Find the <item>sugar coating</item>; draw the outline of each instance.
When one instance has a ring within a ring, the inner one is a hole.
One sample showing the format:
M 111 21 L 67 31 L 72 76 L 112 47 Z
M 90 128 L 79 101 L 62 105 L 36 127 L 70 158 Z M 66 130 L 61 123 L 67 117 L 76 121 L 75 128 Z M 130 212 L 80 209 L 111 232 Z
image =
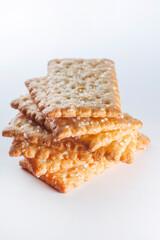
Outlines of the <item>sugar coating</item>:
M 28 88 L 32 97 L 37 104 L 42 113 L 49 118 L 56 117 L 98 117 L 113 116 L 117 117 L 121 115 L 121 110 L 119 93 L 114 64 L 112 61 L 105 59 L 66 59 L 56 60 L 56 59 L 49 62 L 48 67 L 48 76 L 41 78 L 37 78 L 26 81 L 26 85 Z
M 79 186 L 86 181 L 90 180 L 91 179 L 96 175 L 101 173 L 107 168 L 119 162 L 120 161 L 104 160 L 106 161 L 102 161 L 90 163 L 83 165 L 78 166 L 74 166 L 68 169 L 62 169 L 56 172 L 54 172 L 50 171 L 50 168 L 47 168 L 47 172 L 40 176 L 40 179 L 44 181 L 55 188 L 59 191 L 63 193 L 65 193 L 71 190 L 75 187 Z M 138 137 L 136 143 L 136 149 L 133 147 L 135 147 L 132 141 L 133 140 L 134 142 L 134 138 L 133 137 L 126 149 L 121 155 L 121 162 L 122 160 L 126 163 L 125 156 L 127 160 L 130 155 L 132 159 L 133 157 L 133 152 L 138 150 L 143 149 L 148 146 L 149 142 L 149 139 L 145 136 L 141 134 L 138 134 Z M 34 163 L 29 161 L 28 159 L 24 159 L 23 161 L 20 161 L 20 166 L 21 166 L 29 171 L 30 171 L 35 175 L 33 171 Z
M 96 163 L 92 167 L 94 168 L 99 161 L 116 160 L 114 161 L 120 160 L 121 153 L 123 153 L 133 137 L 135 136 L 136 133 L 124 136 L 120 141 L 113 141 L 105 146 L 100 148 L 93 152 L 84 151 L 84 149 L 79 147 L 71 150 L 73 151 L 65 151 L 58 149 L 53 148 L 49 148 L 42 146 L 39 149 L 39 145 L 30 144 L 26 146 L 26 141 L 22 142 L 18 141 L 14 141 L 11 147 L 9 152 L 10 156 L 19 156 L 23 155 L 30 163 L 32 167 L 32 171 L 36 176 L 40 176 L 48 171 L 53 172 L 58 171 L 61 169 L 67 169 L 75 167 L 76 168 L 83 164 L 84 168 L 88 168 L 91 163 Z M 125 143 L 123 145 L 119 144 L 121 142 Z M 132 151 L 128 150 L 129 154 Z
M 32 124 L 32 120 L 33 120 L 39 124 L 39 125 L 44 126 L 45 119 L 44 117 L 37 107 L 38 106 L 34 103 L 29 94 L 25 94 L 27 95 L 22 95 L 16 99 L 12 100 L 11 104 L 11 108 L 12 107 L 19 110 L 22 114 L 26 115 L 31 120 L 27 121 L 31 124 Z M 37 128 L 38 130 L 38 125 Z M 47 127 L 46 125 L 45 127 Z
M 36 122 L 40 125 L 41 125 L 47 129 L 52 131 L 55 142 L 57 141 L 56 137 L 57 138 L 61 139 L 70 137 L 81 136 L 87 134 L 95 134 L 99 132 L 104 132 L 121 128 L 123 128 L 123 129 L 136 126 L 140 128 L 142 124 L 139 120 L 135 119 L 129 115 L 128 114 L 124 114 L 123 118 L 94 118 L 90 117 L 82 118 L 79 117 L 75 118 L 76 117 L 70 118 L 61 118 L 45 119 L 41 112 L 39 110 L 36 105 L 31 98 L 30 95 L 25 95 L 16 99 L 11 102 L 12 107 L 17 109 L 30 119 L 27 124 L 32 124 L 32 120 Z M 41 128 L 37 124 L 37 131 L 38 133 Z M 19 121 L 17 118 L 17 122 Z
M 71 137 L 80 136 L 88 134 L 96 134 L 101 132 L 105 132 L 113 130 L 121 129 L 121 128 L 125 129 L 130 128 L 141 128 L 142 124 L 139 120 L 135 119 L 129 115 L 125 113 L 123 118 L 95 118 L 89 117 L 83 118 L 74 118 L 76 117 L 70 118 L 59 118 L 47 119 L 48 128 L 50 128 L 53 133 L 60 139 Z
M 37 144 L 49 147 L 55 147 L 56 149 L 60 149 L 64 151 L 70 151 L 75 148 L 82 147 L 85 151 L 86 149 L 92 152 L 99 148 L 99 147 L 104 146 L 112 141 L 118 140 L 127 134 L 131 134 L 131 132 L 135 129 L 139 129 L 141 125 L 141 123 L 139 126 L 139 123 L 134 124 L 129 128 L 122 130 L 123 129 L 118 129 L 91 135 L 83 135 L 79 137 L 75 137 L 65 138 L 61 140 L 59 139 L 54 138 L 53 134 L 50 132 L 41 127 L 38 127 L 39 131 L 37 133 L 37 125 L 33 121 L 31 125 L 31 122 L 24 115 L 18 114 L 3 131 L 3 136 L 9 137 L 13 137 L 17 140 L 23 141 L 25 139 L 30 143 Z M 24 133 L 25 135 L 27 137 L 24 137 Z

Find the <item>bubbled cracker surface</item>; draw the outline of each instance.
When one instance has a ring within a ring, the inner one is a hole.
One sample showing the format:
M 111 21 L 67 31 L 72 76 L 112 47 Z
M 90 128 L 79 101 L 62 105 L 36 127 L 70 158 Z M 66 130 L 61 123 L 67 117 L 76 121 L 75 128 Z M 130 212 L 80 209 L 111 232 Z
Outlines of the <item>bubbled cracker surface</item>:
M 110 160 L 119 160 L 121 155 L 125 150 L 128 145 L 131 141 L 132 135 L 128 135 L 117 141 L 113 141 L 110 145 L 109 143 L 106 147 L 103 147 L 92 153 L 85 151 L 84 153 L 83 149 L 77 149 L 79 150 L 74 149 L 74 151 L 62 151 L 57 149 L 51 148 L 30 144 L 26 142 L 14 142 L 11 147 L 10 152 L 10 156 L 19 156 L 23 155 L 25 157 L 29 159 L 33 159 L 33 164 L 35 171 L 35 176 L 36 174 L 40 175 L 40 171 L 44 169 L 47 171 L 47 166 L 53 167 L 53 171 L 56 171 L 56 166 L 61 168 L 65 167 L 64 166 L 66 162 L 66 167 L 80 165 L 82 165 L 95 162 L 95 161 Z M 36 164 L 41 165 L 42 163 L 42 167 L 43 168 L 39 167 L 39 172 L 38 170 L 35 166 Z M 63 163 L 62 166 L 58 164 Z M 42 173 L 43 175 L 43 170 Z
M 120 116 L 121 110 L 119 93 L 114 64 L 111 60 L 103 59 L 99 60 L 95 59 L 63 59 L 59 60 L 53 60 L 49 62 L 48 67 L 48 76 L 41 78 L 37 78 L 26 81 L 26 85 L 28 88 L 32 97 L 37 104 L 42 113 L 49 118 L 54 117 L 91 117 Z
M 3 136 L 9 137 L 13 137 L 17 140 L 22 140 L 20 141 L 26 140 L 31 143 L 42 145 L 49 147 L 54 147 L 60 149 L 64 149 L 73 150 L 73 148 L 77 148 L 79 144 L 80 145 L 81 145 L 86 149 L 87 149 L 91 151 L 95 151 L 98 147 L 105 145 L 108 141 L 108 143 L 112 140 L 116 140 L 119 136 L 119 138 L 124 135 L 125 135 L 125 131 L 131 130 L 132 131 L 135 127 L 134 123 L 133 125 L 129 123 L 128 130 L 122 127 L 122 129 L 121 129 L 115 133 L 115 131 L 103 133 L 99 133 L 94 135 L 84 135 L 79 137 L 67 138 L 60 140 L 61 139 L 56 139 L 54 135 L 50 132 L 39 126 L 31 120 L 27 118 L 23 115 L 19 114 L 15 116 L 15 117 L 10 123 L 8 127 L 6 127 L 3 131 Z
M 106 168 L 110 167 L 118 162 L 118 161 L 105 160 L 105 161 L 94 162 L 89 164 L 86 164 L 82 166 L 74 167 L 70 169 L 65 170 L 61 170 L 55 173 L 48 170 L 45 174 L 40 176 L 40 179 L 44 181 L 55 188 L 59 191 L 63 193 L 65 193 L 71 190 L 75 187 L 77 187 L 95 176 L 96 175 L 103 172 Z M 138 135 L 136 147 L 137 150 L 143 149 L 144 145 L 146 147 L 148 142 L 149 145 L 148 139 L 146 136 L 139 134 Z M 24 161 L 20 161 L 20 165 L 24 168 L 31 172 L 35 175 L 33 171 L 33 166 L 34 164 L 27 159 L 22 160 Z M 122 153 L 124 157 L 126 150 Z M 132 146 L 128 148 L 128 149 L 132 150 Z M 128 146 L 129 146 L 131 142 L 130 142 Z
M 47 172 L 53 173 L 61 170 L 65 170 L 70 169 L 74 167 L 77 167 L 82 165 L 87 164 L 87 161 L 81 161 L 77 159 L 76 161 L 67 159 L 69 160 L 62 159 L 64 160 L 59 160 L 57 159 L 53 161 L 51 160 L 42 159 L 32 158 L 27 158 L 27 160 L 29 163 L 31 167 L 32 171 L 33 174 L 38 177 L 46 173 Z
M 20 141 L 26 140 L 30 142 L 31 143 L 37 144 L 44 145 L 49 147 L 52 146 L 60 148 L 65 148 L 68 144 L 70 147 L 71 143 L 71 140 L 69 139 L 62 141 L 64 140 L 59 141 L 54 137 L 52 133 L 46 130 L 42 127 L 38 125 L 34 122 L 23 115 L 21 114 L 17 114 L 10 122 L 8 126 L 2 131 L 3 136 L 8 137 L 13 137 L 17 140 L 22 140 Z
M 25 94 L 27 95 L 22 95 L 16 99 L 12 100 L 11 104 L 11 108 L 12 107 L 19 110 L 20 112 L 29 118 L 29 119 L 34 121 L 38 123 L 39 125 L 44 126 L 45 122 L 45 119 L 41 112 L 39 110 L 37 106 L 32 99 L 29 94 Z
M 137 136 L 137 140 L 136 149 L 137 151 L 146 149 L 150 143 L 150 139 L 146 136 L 144 134 L 138 133 Z
M 84 135 L 80 137 L 75 137 L 74 140 L 77 144 L 83 145 L 85 148 L 86 149 L 91 152 L 95 151 L 100 148 L 100 147 L 105 146 L 109 144 L 113 141 L 120 139 L 125 136 L 133 133 L 133 129 L 131 128 L 127 129 L 122 129 L 114 130 L 106 132 L 99 133 L 94 135 Z
M 142 123 L 138 120 L 132 117 L 128 114 L 124 114 L 122 118 L 106 118 L 108 117 L 102 118 L 92 118 L 88 117 L 84 118 L 76 117 L 78 118 L 59 118 L 49 119 L 47 120 L 48 126 L 49 129 L 60 139 L 77 136 L 79 136 L 91 134 L 96 134 L 101 132 L 105 132 L 113 130 L 122 129 L 133 128 L 137 128 L 137 129 L 142 127 Z
M 121 157 L 121 161 L 125 163 L 132 163 L 135 157 L 136 148 L 137 140 L 137 134 L 135 134 L 132 138 L 130 142 L 125 150 L 122 154 Z
M 59 191 L 63 193 L 65 193 L 76 187 L 80 186 L 82 183 L 91 179 L 96 175 L 102 173 L 105 169 L 110 167 L 117 162 L 113 161 L 103 161 L 101 162 L 91 163 L 86 166 L 81 166 L 72 168 L 68 170 L 62 170 L 55 173 L 52 173 L 48 172 L 45 174 L 40 176 L 40 179 L 44 181 L 55 188 Z M 29 162 L 25 159 L 26 160 L 20 161 L 20 166 L 21 166 L 29 171 L 33 173 Z
M 53 147 L 51 148 L 35 144 L 31 144 L 26 141 L 14 141 L 12 144 L 12 145 L 9 152 L 10 156 L 20 156 L 22 155 L 26 157 L 27 158 L 32 158 L 49 160 L 53 161 L 60 160 L 70 160 L 74 161 L 78 160 L 87 161 L 91 160 L 92 156 L 92 154 L 80 146 L 78 146 L 72 149 L 72 151 L 70 151 L 66 148 L 67 149 L 58 149 Z
M 54 136 L 60 139 L 72 137 L 76 136 L 80 136 L 88 134 L 96 134 L 100 132 L 106 132 L 108 131 L 123 128 L 121 129 L 130 128 L 138 128 L 142 127 L 142 123 L 138 120 L 132 117 L 128 114 L 123 114 L 121 118 L 115 119 L 117 118 L 93 118 L 89 117 L 83 118 L 78 117 L 76 118 L 59 118 L 45 119 L 31 98 L 30 95 L 24 95 L 12 101 L 11 106 L 14 108 L 19 109 L 19 111 L 32 120 L 43 126 L 45 125 L 46 128 L 51 130 Z

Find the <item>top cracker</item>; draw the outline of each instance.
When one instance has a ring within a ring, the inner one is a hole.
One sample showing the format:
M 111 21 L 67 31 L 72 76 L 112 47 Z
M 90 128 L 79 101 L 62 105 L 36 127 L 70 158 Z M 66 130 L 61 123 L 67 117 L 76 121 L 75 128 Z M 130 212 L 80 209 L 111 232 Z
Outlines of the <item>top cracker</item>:
M 61 60 L 56 59 L 48 62 L 48 75 L 45 77 L 32 79 L 25 82 L 33 99 L 44 116 L 48 118 L 59 117 L 117 117 L 121 116 L 121 108 L 119 92 L 114 63 L 112 61 L 105 59 L 59 59 Z

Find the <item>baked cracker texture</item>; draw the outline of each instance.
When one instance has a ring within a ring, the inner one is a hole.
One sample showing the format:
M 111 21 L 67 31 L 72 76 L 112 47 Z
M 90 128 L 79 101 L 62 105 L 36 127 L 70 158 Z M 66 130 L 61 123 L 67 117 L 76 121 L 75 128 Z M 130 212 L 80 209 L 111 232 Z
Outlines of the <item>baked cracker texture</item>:
M 74 153 L 65 151 L 66 152 L 57 151 L 57 158 L 51 155 L 52 150 L 47 148 L 43 148 L 43 146 L 39 146 L 30 144 L 26 144 L 25 142 L 14 142 L 12 146 L 11 145 L 10 155 L 15 157 L 16 156 L 23 156 L 27 158 L 32 168 L 32 172 L 36 177 L 40 176 L 44 174 L 48 171 L 53 173 L 60 170 L 64 170 L 83 165 L 87 166 L 87 164 L 103 160 L 109 160 L 107 157 L 107 152 L 102 152 L 97 159 L 94 153 L 90 154 L 84 153 L 83 152 L 79 153 L 75 151 Z M 120 145 L 117 151 L 116 156 L 121 155 L 120 160 L 121 161 L 126 163 L 130 163 L 134 160 L 134 156 L 136 151 L 144 149 L 148 146 L 149 142 L 147 137 L 143 135 L 137 138 L 137 135 L 134 135 L 131 139 L 129 143 L 125 143 L 125 147 L 123 144 L 124 141 L 121 141 Z
M 50 185 L 56 189 L 60 192 L 65 193 L 69 192 L 72 189 L 81 185 L 82 183 L 91 179 L 96 175 L 102 173 L 105 169 L 110 167 L 115 164 L 119 163 L 119 161 L 109 160 L 101 160 L 103 161 L 98 161 L 69 169 L 65 170 L 61 170 L 57 172 L 50 172 L 50 170 L 49 170 L 44 174 L 37 177 L 39 178 Z M 142 149 L 148 142 L 148 138 L 143 135 L 139 135 L 136 146 L 137 150 Z M 20 161 L 20 166 L 21 166 L 29 171 L 34 175 L 36 175 L 35 174 L 33 170 L 32 164 L 29 160 L 25 158 L 24 160 Z
M 66 193 L 73 189 L 74 188 L 80 186 L 82 183 L 91 179 L 96 175 L 100 174 L 101 173 L 107 168 L 108 168 L 117 163 L 116 161 L 100 161 L 102 162 L 97 162 L 91 163 L 86 166 L 81 166 L 72 168 L 68 170 L 62 170 L 55 173 L 52 173 L 48 172 L 45 174 L 40 176 L 39 178 L 47 183 L 59 191 L 59 192 Z M 20 161 L 20 166 L 21 166 L 26 169 L 32 173 L 32 168 L 26 159 L 22 161 Z
M 44 116 L 48 118 L 59 117 L 121 117 L 121 106 L 117 80 L 116 75 L 114 63 L 112 61 L 105 59 L 60 59 L 56 59 L 49 62 L 48 67 L 48 76 L 40 78 L 36 78 L 26 81 L 26 85 L 29 91 L 31 96 Z
M 131 124 L 132 126 L 130 127 L 134 127 L 141 128 L 142 124 L 139 120 L 132 117 L 128 114 L 124 113 L 121 118 L 117 119 L 118 118 L 93 118 L 89 117 L 83 118 L 78 117 L 78 118 L 72 117 L 74 118 L 59 118 L 45 119 L 45 118 L 37 107 L 37 106 L 31 98 L 30 95 L 26 94 L 26 95 L 21 96 L 11 102 L 11 106 L 16 109 L 17 109 L 23 114 L 31 120 L 35 121 L 35 122 L 44 127 L 47 129 L 51 130 L 54 136 L 55 137 L 59 139 L 67 138 L 71 137 L 80 136 L 88 134 L 96 134 L 102 132 L 106 132 L 112 130 L 123 128 L 123 129 L 128 128 Z
M 20 112 L 31 120 L 35 121 L 38 125 L 45 126 L 45 119 L 41 112 L 39 110 L 37 106 L 32 99 L 29 94 L 24 94 L 26 95 L 22 95 L 15 99 L 11 101 L 11 107 L 15 109 L 18 109 Z
M 63 151 L 53 148 L 49 148 L 42 146 L 35 145 L 26 143 L 27 142 L 14 142 L 11 147 L 10 150 L 9 154 L 13 157 L 18 156 L 23 156 L 26 158 L 30 159 L 34 159 L 37 161 L 38 165 L 42 163 L 47 165 L 51 165 L 51 168 L 58 172 L 57 167 L 63 168 L 60 164 L 64 163 L 63 165 L 67 167 L 74 164 L 75 166 L 80 165 L 82 165 L 86 163 L 91 163 L 95 161 L 108 160 L 118 160 L 122 152 L 124 152 L 131 140 L 134 135 L 128 135 L 123 138 L 122 139 L 117 141 L 113 141 L 112 143 L 105 146 L 92 153 L 87 151 L 83 151 L 83 148 L 79 149 L 74 149 L 74 151 Z
M 125 113 L 121 113 L 121 107 L 120 98 L 114 63 L 110 60 L 106 59 L 53 59 L 48 64 L 48 72 L 47 76 L 28 80 L 26 83 L 29 93 L 21 96 L 11 102 L 11 107 L 20 111 L 10 122 L 8 126 L 3 130 L 2 135 L 6 137 L 12 137 L 13 139 L 9 152 L 10 157 L 24 156 L 24 160 L 20 161 L 20 166 L 32 173 L 36 177 L 44 181 L 59 191 L 65 193 L 87 181 L 111 166 L 121 162 L 129 164 L 132 163 L 135 157 L 135 152 L 147 148 L 150 142 L 149 138 L 140 133 L 139 130 L 143 126 L 142 122 Z
M 14 117 L 6 128 L 2 131 L 3 136 L 8 137 L 14 137 L 16 141 L 17 140 L 21 141 L 26 140 L 31 143 L 36 144 L 43 145 L 49 147 L 54 147 L 62 149 L 67 149 L 71 151 L 79 145 L 81 145 L 86 149 L 92 152 L 101 147 L 106 145 L 106 144 L 121 138 L 123 136 L 132 132 L 133 129 L 138 129 L 141 127 L 141 123 L 137 120 L 130 121 L 126 125 L 126 127 L 121 126 L 121 129 L 117 130 L 109 131 L 105 133 L 100 133 L 92 135 L 84 135 L 79 137 L 75 137 L 67 138 L 60 140 L 55 138 L 51 132 L 44 129 L 43 127 L 39 126 L 34 122 L 23 115 L 19 113 Z

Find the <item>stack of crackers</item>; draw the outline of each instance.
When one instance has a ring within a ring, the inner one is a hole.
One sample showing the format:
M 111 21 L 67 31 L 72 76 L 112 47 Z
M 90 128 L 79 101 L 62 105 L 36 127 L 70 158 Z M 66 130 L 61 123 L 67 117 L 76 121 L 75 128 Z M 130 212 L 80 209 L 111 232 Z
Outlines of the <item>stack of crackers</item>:
M 111 166 L 120 162 L 127 163 L 133 163 L 135 152 L 146 148 L 151 140 L 137 131 L 142 127 L 142 122 L 125 113 L 121 113 L 121 105 L 114 63 L 110 60 L 104 59 L 58 59 L 48 62 L 48 75 L 44 77 L 31 79 L 25 83 L 30 92 L 10 102 L 12 107 L 20 111 L 3 131 L 3 136 L 8 137 L 13 137 L 13 141 L 9 153 L 11 157 L 22 156 L 25 158 L 20 161 L 20 166 L 32 173 L 36 177 L 44 181 L 59 191 L 65 193 L 87 181 Z

